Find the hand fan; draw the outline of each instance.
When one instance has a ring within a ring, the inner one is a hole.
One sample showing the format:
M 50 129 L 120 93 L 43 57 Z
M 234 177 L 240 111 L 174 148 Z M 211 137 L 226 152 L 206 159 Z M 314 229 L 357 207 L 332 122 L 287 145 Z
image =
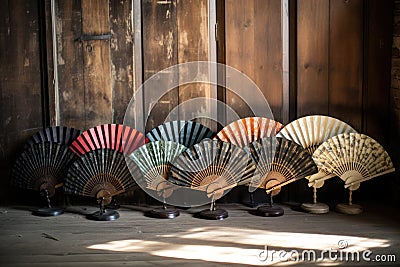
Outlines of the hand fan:
M 144 190 L 148 189 L 157 191 L 158 196 L 162 197 L 163 207 L 161 208 L 155 209 L 150 212 L 150 216 L 158 218 L 174 218 L 179 216 L 179 210 L 172 208 L 167 208 L 166 205 L 165 199 L 171 196 L 174 188 L 170 182 L 167 182 L 170 169 L 170 162 L 177 156 L 186 149 L 186 147 L 175 142 L 171 141 L 154 141 L 156 142 L 151 142 L 137 149 L 129 156 L 129 160 L 133 161 L 138 166 L 141 171 L 141 176 L 135 176 L 136 181 Z M 129 168 L 130 164 L 128 164 Z
M 21 188 L 30 189 L 40 191 L 41 195 L 46 197 L 48 206 L 34 211 L 34 215 L 47 216 L 56 216 L 63 213 L 63 209 L 51 206 L 50 199 L 55 193 L 55 189 L 61 187 L 67 172 L 68 168 L 76 158 L 76 155 L 69 150 L 68 146 L 51 142 L 46 142 L 44 143 L 36 143 L 26 146 L 15 162 L 11 170 L 11 185 L 17 186 Z
M 264 137 L 274 136 L 280 131 L 283 126 L 282 124 L 271 119 L 260 117 L 248 117 L 233 122 L 224 127 L 220 132 L 218 132 L 215 138 L 225 142 L 229 142 L 241 148 L 256 140 L 260 139 Z
M 285 126 L 279 133 L 277 137 L 282 137 L 293 141 L 302 146 L 312 155 L 318 146 L 330 138 L 339 134 L 346 133 L 355 133 L 356 131 L 349 125 L 342 121 L 332 117 L 319 115 L 314 115 L 310 116 L 306 116 L 293 121 Z M 308 185 L 313 187 L 313 203 L 302 203 L 301 208 L 311 213 L 325 213 L 329 212 L 329 206 L 323 203 L 317 203 L 317 189 L 323 186 L 325 181 L 335 176 L 334 174 L 326 172 L 326 171 L 319 169 L 318 173 L 310 176 L 306 177 L 309 181 Z
M 105 221 L 114 220 L 119 218 L 119 213 L 114 210 L 106 210 L 104 205 L 111 203 L 112 197 L 124 192 L 129 188 L 136 185 L 135 181 L 132 177 L 126 164 L 124 155 L 118 150 L 104 148 L 87 152 L 75 161 L 71 166 L 68 171 L 64 187 L 66 193 L 96 198 L 100 206 L 100 210 L 90 215 L 90 219 Z
M 45 129 L 38 132 L 31 136 L 31 137 L 27 142 L 28 145 L 33 145 L 33 144 L 49 142 L 56 143 L 69 146 L 82 132 L 79 130 L 62 126 L 55 126 L 51 127 L 48 127 Z
M 371 179 L 395 171 L 394 167 L 389 155 L 379 143 L 367 135 L 355 133 L 348 133 L 335 136 L 329 139 L 319 146 L 312 156 L 314 160 L 320 169 L 333 173 L 341 178 L 345 183 L 345 188 L 349 189 L 349 204 L 338 204 L 336 208 L 341 212 L 351 214 L 357 214 L 362 212 L 362 207 L 359 205 L 352 204 L 352 192 L 360 187 L 360 183 Z
M 241 148 L 256 140 L 266 137 L 275 136 L 280 131 L 283 126 L 282 124 L 278 122 L 268 118 L 260 117 L 249 117 L 238 120 L 231 123 L 226 126 L 217 134 L 215 138 L 227 142 L 229 142 Z M 257 206 L 254 200 L 254 193 L 252 190 L 250 193 L 250 203 L 246 203 L 253 207 Z M 243 184 L 247 184 L 248 181 L 243 181 L 242 185 Z
M 272 197 L 280 192 L 281 187 L 297 180 L 313 174 L 317 172 L 317 168 L 310 154 L 303 148 L 299 145 L 287 139 L 276 137 L 266 137 L 259 140 L 254 141 L 244 148 L 244 149 L 250 156 L 257 167 L 256 174 L 250 183 L 250 187 L 257 187 L 266 189 L 266 191 L 270 196 L 270 204 L 268 205 L 259 207 L 257 211 L 261 216 L 281 216 L 284 212 L 282 208 L 276 206 L 272 206 Z
M 152 130 L 145 135 L 151 142 L 163 140 L 164 141 L 173 141 L 177 143 L 181 144 L 186 147 L 190 147 L 198 143 L 202 140 L 208 138 L 213 138 L 215 134 L 212 130 L 205 126 L 199 123 L 190 121 L 171 121 L 160 125 Z
M 76 138 L 76 140 L 72 143 L 70 147 L 72 151 L 81 156 L 90 151 L 98 149 L 109 149 L 118 151 L 126 155 L 130 155 L 134 150 L 141 146 L 145 144 L 145 138 L 144 134 L 134 129 L 124 125 L 118 124 L 105 124 L 98 126 L 94 127 L 84 132 Z
M 228 217 L 227 211 L 215 208 L 215 201 L 223 196 L 226 191 L 232 188 L 242 181 L 248 179 L 254 174 L 255 167 L 251 160 L 243 150 L 232 144 L 218 140 L 213 140 L 207 139 L 193 146 L 182 153 L 171 162 L 171 175 L 170 180 L 176 184 L 198 190 L 204 191 L 211 200 L 211 205 L 210 209 L 204 210 L 198 214 L 200 218 L 221 220 Z

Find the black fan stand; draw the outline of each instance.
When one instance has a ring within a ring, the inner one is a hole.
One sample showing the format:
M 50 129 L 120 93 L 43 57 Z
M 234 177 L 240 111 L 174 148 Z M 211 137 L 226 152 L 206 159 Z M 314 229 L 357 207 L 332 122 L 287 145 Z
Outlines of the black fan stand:
M 167 207 L 165 201 L 163 201 L 163 203 L 162 207 L 153 209 L 149 212 L 149 216 L 155 218 L 168 219 L 172 219 L 178 217 L 180 214 L 179 210 L 171 207 Z
M 207 209 L 200 211 L 197 215 L 198 219 L 199 218 L 210 220 L 223 220 L 227 218 L 228 218 L 228 213 L 226 210 L 222 209 L 217 209 L 215 204 L 215 200 L 213 199 L 211 203 L 211 205 L 209 209 Z
M 119 213 L 115 210 L 110 209 L 108 210 L 105 209 L 105 204 L 104 206 L 105 198 L 106 197 L 102 197 L 99 202 L 100 202 L 100 210 L 88 215 L 88 219 L 99 221 L 112 221 L 117 219 L 120 217 Z
M 43 189 L 45 190 L 42 190 L 42 195 L 44 194 L 46 198 L 47 202 L 47 207 L 39 208 L 39 209 L 32 211 L 33 215 L 45 217 L 53 216 L 57 216 L 62 214 L 64 213 L 64 209 L 59 207 L 52 207 L 51 204 L 48 190 L 47 189 Z
M 273 206 L 273 202 L 272 195 L 271 193 L 269 194 L 270 198 L 270 203 L 268 204 L 263 205 L 257 208 L 257 215 L 267 217 L 276 217 L 281 216 L 284 214 L 284 210 L 281 207 L 277 206 Z

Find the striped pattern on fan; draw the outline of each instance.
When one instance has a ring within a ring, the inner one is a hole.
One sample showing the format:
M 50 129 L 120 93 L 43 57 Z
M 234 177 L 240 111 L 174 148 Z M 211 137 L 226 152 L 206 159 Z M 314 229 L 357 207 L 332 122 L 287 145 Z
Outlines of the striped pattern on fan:
M 246 152 L 250 155 L 257 167 L 256 174 L 250 184 L 250 188 L 265 188 L 267 192 L 275 195 L 279 193 L 282 186 L 297 180 L 313 174 L 317 172 L 317 168 L 310 154 L 301 146 L 287 139 L 276 137 L 267 137 L 254 141 L 244 148 Z
M 51 142 L 47 142 L 43 143 L 39 143 L 28 146 L 24 149 L 17 159 L 11 170 L 11 185 L 17 186 L 23 188 L 41 191 L 46 189 L 49 197 L 53 196 L 56 188 L 61 186 L 67 173 L 68 168 L 77 157 L 67 146 Z
M 82 132 L 82 131 L 72 128 L 70 128 L 62 126 L 54 126 L 52 127 L 48 127 L 45 129 L 38 132 L 31 136 L 31 137 L 27 142 L 28 145 L 31 145 L 39 143 L 50 142 L 56 143 L 69 146 Z
M 335 136 L 329 139 L 318 147 L 318 149 L 313 153 L 313 158 L 319 168 L 325 171 L 335 174 L 345 181 L 345 187 L 352 191 L 358 189 L 361 182 L 371 179 L 375 177 L 389 173 L 395 170 L 390 157 L 383 147 L 376 141 L 367 135 L 355 133 L 347 133 Z
M 207 194 L 215 199 L 222 197 L 224 191 L 235 186 L 244 180 L 248 180 L 254 173 L 255 167 L 251 160 L 246 153 L 246 152 L 232 144 L 218 140 L 203 140 L 203 141 L 186 150 L 171 162 L 171 175 L 170 180 L 179 185 L 207 192 Z
M 256 140 L 260 139 L 264 137 L 274 136 L 280 131 L 283 126 L 282 124 L 278 122 L 271 119 L 260 117 L 248 117 L 233 122 L 224 127 L 217 135 L 216 138 L 222 141 L 229 142 L 241 148 Z
M 74 162 L 68 171 L 64 187 L 66 193 L 84 196 L 94 197 L 98 199 L 104 198 L 103 204 L 106 205 L 110 203 L 112 197 L 124 192 L 129 188 L 136 185 L 135 181 L 132 177 L 126 164 L 124 155 L 117 150 L 107 149 L 100 149 L 96 150 L 93 150 L 86 153 Z
M 89 129 L 76 138 L 76 140 L 72 143 L 70 147 L 76 154 L 81 156 L 90 151 L 98 149 L 109 149 L 116 150 L 123 153 L 127 155 L 131 154 L 134 150 L 141 146 L 145 144 L 145 138 L 144 134 L 134 129 L 124 125 L 118 124 L 103 124 Z
M 173 141 L 180 144 L 184 145 L 186 147 L 190 147 L 198 143 L 202 140 L 208 138 L 213 138 L 215 134 L 212 130 L 205 126 L 199 123 L 190 121 L 171 121 L 160 125 L 148 132 L 146 136 L 151 142 L 163 140 L 164 141 Z
M 139 185 L 142 185 L 149 189 L 158 191 L 165 188 L 160 188 L 168 178 L 168 176 L 170 169 L 170 162 L 187 148 L 182 145 L 172 141 L 158 141 L 154 142 L 150 142 L 134 151 L 128 158 L 133 161 L 140 168 L 142 175 L 134 178 Z

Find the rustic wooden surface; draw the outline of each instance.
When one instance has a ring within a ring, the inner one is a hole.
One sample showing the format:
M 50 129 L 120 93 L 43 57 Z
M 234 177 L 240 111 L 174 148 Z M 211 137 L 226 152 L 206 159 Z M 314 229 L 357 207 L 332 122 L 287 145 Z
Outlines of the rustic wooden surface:
M 173 220 L 154 219 L 142 215 L 150 207 L 124 206 L 119 210 L 121 217 L 114 222 L 99 222 L 87 220 L 84 215 L 96 211 L 96 207 L 84 206 L 70 206 L 62 216 L 48 218 L 32 216 L 29 210 L 33 207 L 0 207 L 0 266 L 175 266 L 243 266 L 249 263 L 272 266 L 270 262 L 259 262 L 258 255 L 267 245 L 270 250 L 314 249 L 318 254 L 324 249 L 335 249 L 340 240 L 346 241 L 352 250 L 370 249 L 374 254 L 396 255 L 397 262 L 388 263 L 381 266 L 398 266 L 400 259 L 400 238 L 399 217 L 392 209 L 372 205 L 363 207 L 367 210 L 360 215 L 352 216 L 332 212 L 322 215 L 313 215 L 292 210 L 287 206 L 282 205 L 285 211 L 285 216 L 274 218 L 259 217 L 252 214 L 250 209 L 240 205 L 222 205 L 229 213 L 229 218 L 223 221 L 210 221 L 194 218 L 192 214 L 202 208 L 193 208 L 181 211 L 181 215 Z M 361 261 L 359 262 L 328 262 L 324 264 L 336 264 L 348 266 L 371 266 L 371 262 Z M 320 266 L 323 262 L 306 262 L 296 262 L 302 266 Z M 97 245 L 113 246 L 115 251 L 104 248 L 89 248 Z M 280 266 L 287 266 L 288 262 L 274 263 Z

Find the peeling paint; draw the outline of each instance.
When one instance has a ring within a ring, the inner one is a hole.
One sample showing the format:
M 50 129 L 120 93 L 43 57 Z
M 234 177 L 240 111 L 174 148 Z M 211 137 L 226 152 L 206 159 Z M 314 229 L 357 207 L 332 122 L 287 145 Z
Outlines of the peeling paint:
M 9 117 L 5 120 L 5 125 L 11 124 L 9 123 L 12 121 L 12 117 L 11 116 Z
M 65 63 L 65 61 L 62 56 L 63 46 L 62 34 L 63 30 L 62 24 L 62 20 L 61 18 L 57 18 L 56 23 L 56 27 L 57 51 L 57 61 L 58 65 L 64 65 Z
M 168 59 L 172 59 L 173 57 L 173 32 L 171 31 L 168 32 L 167 43 L 167 57 Z
M 26 55 L 24 58 L 24 67 L 29 67 L 30 63 L 30 61 L 28 57 Z

